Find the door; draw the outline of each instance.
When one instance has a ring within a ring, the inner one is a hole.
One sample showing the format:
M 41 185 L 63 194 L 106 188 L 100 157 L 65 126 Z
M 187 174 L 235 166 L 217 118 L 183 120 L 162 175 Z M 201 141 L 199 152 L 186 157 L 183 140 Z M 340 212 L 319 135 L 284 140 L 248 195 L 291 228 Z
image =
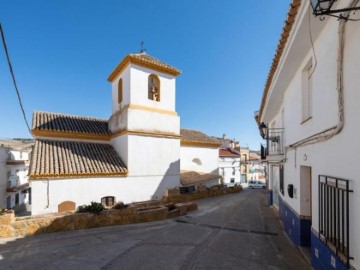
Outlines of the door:
M 307 166 L 300 166 L 300 212 L 301 220 L 300 224 L 301 228 L 301 237 L 300 235 L 301 246 L 311 246 L 311 235 L 312 213 L 312 187 L 311 189 L 312 183 L 312 178 L 311 167 Z

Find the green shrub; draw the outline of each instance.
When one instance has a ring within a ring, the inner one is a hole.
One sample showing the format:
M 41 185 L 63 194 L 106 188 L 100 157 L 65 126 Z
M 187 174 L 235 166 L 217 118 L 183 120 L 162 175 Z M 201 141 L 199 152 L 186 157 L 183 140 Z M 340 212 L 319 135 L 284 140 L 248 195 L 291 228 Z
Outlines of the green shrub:
M 91 202 L 91 204 L 89 205 L 85 205 L 79 206 L 76 212 L 79 213 L 84 213 L 88 212 L 96 214 L 98 214 L 106 208 L 100 203 L 96 202 Z
M 128 205 L 123 203 L 124 202 L 119 202 L 115 204 L 112 208 L 113 209 L 123 209 L 128 207 Z

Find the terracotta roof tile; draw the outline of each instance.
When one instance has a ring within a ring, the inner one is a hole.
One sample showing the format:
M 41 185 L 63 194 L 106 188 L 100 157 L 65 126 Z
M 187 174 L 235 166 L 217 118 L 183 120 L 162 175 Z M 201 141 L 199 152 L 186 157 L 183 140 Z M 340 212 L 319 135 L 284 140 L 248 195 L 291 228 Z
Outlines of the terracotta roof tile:
M 30 173 L 30 179 L 36 179 L 56 177 L 70 177 L 103 176 L 112 176 L 127 175 L 127 169 L 121 159 L 111 145 L 107 144 L 66 141 L 45 140 L 37 139 L 35 142 Z
M 144 52 L 142 53 L 132 54 L 128 54 L 118 65 L 112 72 L 109 76 L 107 80 L 112 81 L 126 68 L 126 66 L 131 63 L 141 66 L 146 67 L 162 72 L 175 76 L 181 74 L 181 70 L 180 70 L 165 63 L 151 56 Z
M 93 118 L 89 117 L 61 114 L 58 113 L 42 112 L 37 111 L 33 113 L 32 131 L 41 131 L 65 132 L 78 133 L 98 135 L 110 135 L 110 132 L 108 128 L 108 121 L 104 119 Z
M 213 180 L 220 179 L 222 176 L 212 173 L 207 173 L 191 171 L 181 171 L 180 176 L 180 181 L 183 186 L 198 184 Z
M 181 141 L 183 142 L 185 141 L 189 142 L 193 142 L 208 143 L 220 146 L 221 144 L 216 138 L 212 137 L 209 136 L 199 131 L 195 130 L 185 129 L 181 129 L 180 132 L 180 134 L 182 137 Z
M 240 158 L 240 155 L 234 152 L 229 149 L 219 149 L 219 156 L 222 157 L 229 157 Z

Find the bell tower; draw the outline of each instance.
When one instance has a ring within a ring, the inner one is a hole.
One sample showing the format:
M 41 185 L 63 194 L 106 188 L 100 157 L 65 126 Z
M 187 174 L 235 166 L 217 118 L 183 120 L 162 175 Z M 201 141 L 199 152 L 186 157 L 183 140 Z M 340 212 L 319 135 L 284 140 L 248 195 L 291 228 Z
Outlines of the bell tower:
M 134 176 L 148 179 L 147 185 L 152 181 L 159 186 L 166 186 L 170 188 L 179 185 L 180 161 L 180 118 L 175 110 L 176 88 L 176 77 L 181 71 L 145 53 L 145 51 L 137 54 L 128 54 L 119 64 L 110 75 L 108 79 L 112 85 L 112 114 L 109 121 L 109 128 L 112 134 L 111 143 L 127 166 L 129 173 L 129 177 Z M 150 181 L 150 177 L 155 178 Z

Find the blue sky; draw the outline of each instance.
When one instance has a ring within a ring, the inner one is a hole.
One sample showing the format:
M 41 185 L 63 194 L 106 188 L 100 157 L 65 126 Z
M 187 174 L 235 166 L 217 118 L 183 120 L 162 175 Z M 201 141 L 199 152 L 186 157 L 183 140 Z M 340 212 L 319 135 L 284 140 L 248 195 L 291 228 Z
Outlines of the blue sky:
M 258 149 L 261 140 L 254 119 L 254 111 L 259 109 L 262 94 L 267 76 L 276 48 L 286 16 L 290 1 L 193 0 L 172 1 L 160 0 L 134 0 L 130 1 L 110 0 L 36 0 L 32 1 L 2 0 L 0 4 L 0 19 L 6 36 L 8 48 L 27 117 L 31 125 L 33 111 L 37 110 L 109 118 L 111 113 L 111 87 L 106 78 L 126 54 L 140 51 L 140 42 L 144 40 L 147 53 L 183 71 L 177 79 L 177 95 L 176 108 L 181 118 L 181 127 L 201 130 L 210 136 L 221 136 L 225 133 L 229 137 L 238 139 L 242 146 Z M 2 46 L 0 52 L 0 138 L 30 137 L 21 113 Z

